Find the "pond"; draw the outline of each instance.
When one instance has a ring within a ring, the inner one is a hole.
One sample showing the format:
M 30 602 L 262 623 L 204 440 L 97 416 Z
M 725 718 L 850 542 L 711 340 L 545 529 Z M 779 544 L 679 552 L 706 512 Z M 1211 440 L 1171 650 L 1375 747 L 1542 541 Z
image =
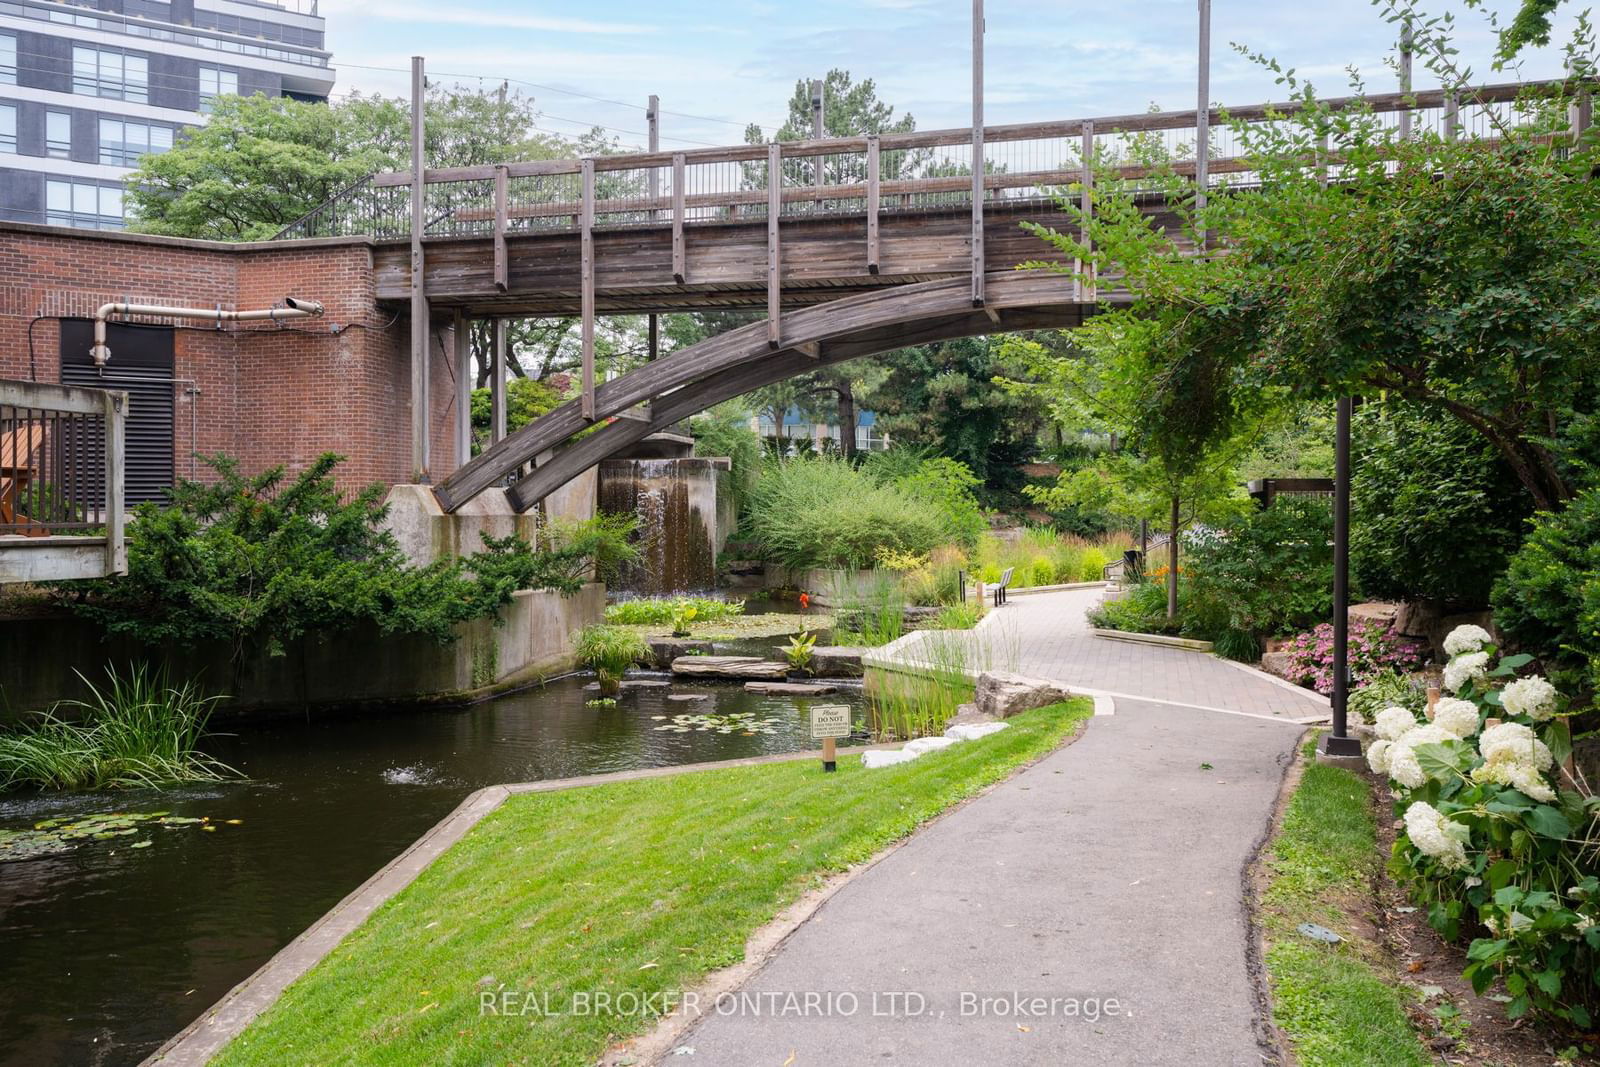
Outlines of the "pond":
M 24 829 L 46 819 L 112 812 L 164 812 L 208 823 L 142 827 L 134 836 L 80 841 L 68 852 L 0 864 L 0 1065 L 134 1064 L 175 1033 L 452 809 L 467 793 L 481 786 L 796 751 L 811 747 L 801 707 L 793 697 L 758 697 L 729 682 L 626 690 L 615 707 L 590 707 L 584 677 L 571 677 L 462 709 L 411 711 L 259 726 L 207 742 L 208 751 L 250 776 L 246 782 L 159 792 L 15 795 L 0 799 L 0 829 Z M 723 732 L 677 716 L 746 716 Z M 825 701 L 863 708 L 861 688 L 846 686 Z

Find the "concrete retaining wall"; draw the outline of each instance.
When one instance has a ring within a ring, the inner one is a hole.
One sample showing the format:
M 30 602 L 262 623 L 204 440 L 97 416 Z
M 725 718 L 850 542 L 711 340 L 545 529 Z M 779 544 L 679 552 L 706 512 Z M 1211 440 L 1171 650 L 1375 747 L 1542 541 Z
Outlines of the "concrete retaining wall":
M 216 711 L 219 718 L 397 704 L 462 702 L 572 666 L 572 633 L 602 618 L 606 587 L 592 582 L 571 598 L 546 590 L 520 591 L 500 614 L 499 626 L 487 618 L 460 625 L 456 642 L 444 646 L 428 638 L 386 636 L 371 629 L 308 637 L 272 657 L 265 648 L 248 649 L 236 658 L 231 647 L 218 644 L 191 650 L 155 648 L 124 639 L 103 639 L 99 626 L 73 616 L 0 620 L 0 721 L 88 695 L 79 674 L 98 683 L 104 680 L 106 666 L 142 662 L 168 666 L 174 679 L 194 679 L 209 693 L 227 696 Z

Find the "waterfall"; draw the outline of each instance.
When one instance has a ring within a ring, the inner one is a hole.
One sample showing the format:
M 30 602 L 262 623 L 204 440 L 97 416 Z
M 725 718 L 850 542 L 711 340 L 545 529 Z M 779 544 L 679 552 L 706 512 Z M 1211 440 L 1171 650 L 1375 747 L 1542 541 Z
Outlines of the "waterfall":
M 651 595 L 710 590 L 714 586 L 716 561 L 717 467 L 712 461 L 699 458 L 607 460 L 600 465 L 598 498 L 601 511 L 636 515 L 639 527 L 635 536 L 641 560 L 617 581 L 616 590 Z

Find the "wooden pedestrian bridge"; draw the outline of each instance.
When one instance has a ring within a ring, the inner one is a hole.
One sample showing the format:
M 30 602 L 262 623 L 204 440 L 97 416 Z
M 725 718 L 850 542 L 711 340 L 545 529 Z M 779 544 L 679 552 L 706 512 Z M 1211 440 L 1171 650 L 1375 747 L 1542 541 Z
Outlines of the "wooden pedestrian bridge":
M 434 486 L 447 512 L 491 486 L 510 484 L 512 502 L 522 510 L 610 455 L 717 403 L 807 371 L 894 348 L 975 334 L 1080 325 L 1097 307 L 1127 299 L 1113 277 L 1098 278 L 1021 228 L 1025 221 L 1058 228 L 1075 224 L 1065 202 L 1092 212 L 1096 182 L 1128 192 L 1182 244 L 1164 189 L 1171 172 L 1210 187 L 1249 188 L 1255 181 L 1234 124 L 1291 122 L 1303 103 L 1269 105 L 852 137 L 426 170 L 417 188 L 410 172 L 377 173 L 283 231 L 282 240 L 363 234 L 371 236 L 379 301 L 411 302 L 414 323 L 442 313 L 455 315 L 457 382 L 468 383 L 467 319 L 576 315 L 582 322 L 583 378 L 578 397 L 497 442 Z M 592 326 L 597 315 L 764 308 L 764 318 L 646 363 L 609 381 L 595 382 Z M 1430 130 L 1444 137 L 1494 138 L 1497 124 L 1526 117 L 1528 83 L 1484 87 L 1459 99 L 1439 90 L 1323 101 L 1335 110 L 1364 105 L 1404 138 Z M 1325 146 L 1313 164 L 1337 180 L 1338 160 L 1326 155 Z M 1037 261 L 1057 262 L 1069 272 L 1017 269 Z M 427 473 L 424 417 L 418 477 Z M 414 349 L 425 351 L 427 331 L 413 328 Z M 413 390 L 427 389 L 414 354 Z

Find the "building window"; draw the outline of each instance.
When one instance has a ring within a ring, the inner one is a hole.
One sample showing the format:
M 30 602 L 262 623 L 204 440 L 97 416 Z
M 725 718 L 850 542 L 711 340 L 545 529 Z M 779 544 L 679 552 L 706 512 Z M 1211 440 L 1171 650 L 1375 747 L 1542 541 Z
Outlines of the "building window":
M 0 84 L 16 84 L 17 78 L 17 36 L 10 34 L 0 34 Z
M 210 114 L 216 97 L 220 95 L 236 95 L 239 90 L 237 72 L 210 67 L 203 66 L 199 67 L 199 111 Z
M 104 165 L 132 167 L 137 166 L 139 157 L 148 153 L 161 154 L 171 149 L 173 142 L 173 131 L 169 127 L 119 119 L 100 118 L 99 123 L 99 162 Z
M 128 16 L 163 21 L 171 21 L 171 3 L 157 0 L 124 0 L 123 13 Z
M 48 157 L 65 159 L 70 157 L 72 145 L 72 122 L 71 115 L 65 112 L 50 111 L 46 112 L 46 128 L 45 153 Z
M 17 110 L 15 106 L 9 105 L 0 105 L 0 152 L 17 152 Z
M 73 92 L 81 94 L 144 103 L 148 103 L 148 62 L 146 57 L 110 50 L 79 46 L 73 46 Z
M 53 225 L 115 230 L 123 227 L 122 189 L 114 186 L 101 186 L 90 183 L 48 180 L 46 184 L 46 222 Z

